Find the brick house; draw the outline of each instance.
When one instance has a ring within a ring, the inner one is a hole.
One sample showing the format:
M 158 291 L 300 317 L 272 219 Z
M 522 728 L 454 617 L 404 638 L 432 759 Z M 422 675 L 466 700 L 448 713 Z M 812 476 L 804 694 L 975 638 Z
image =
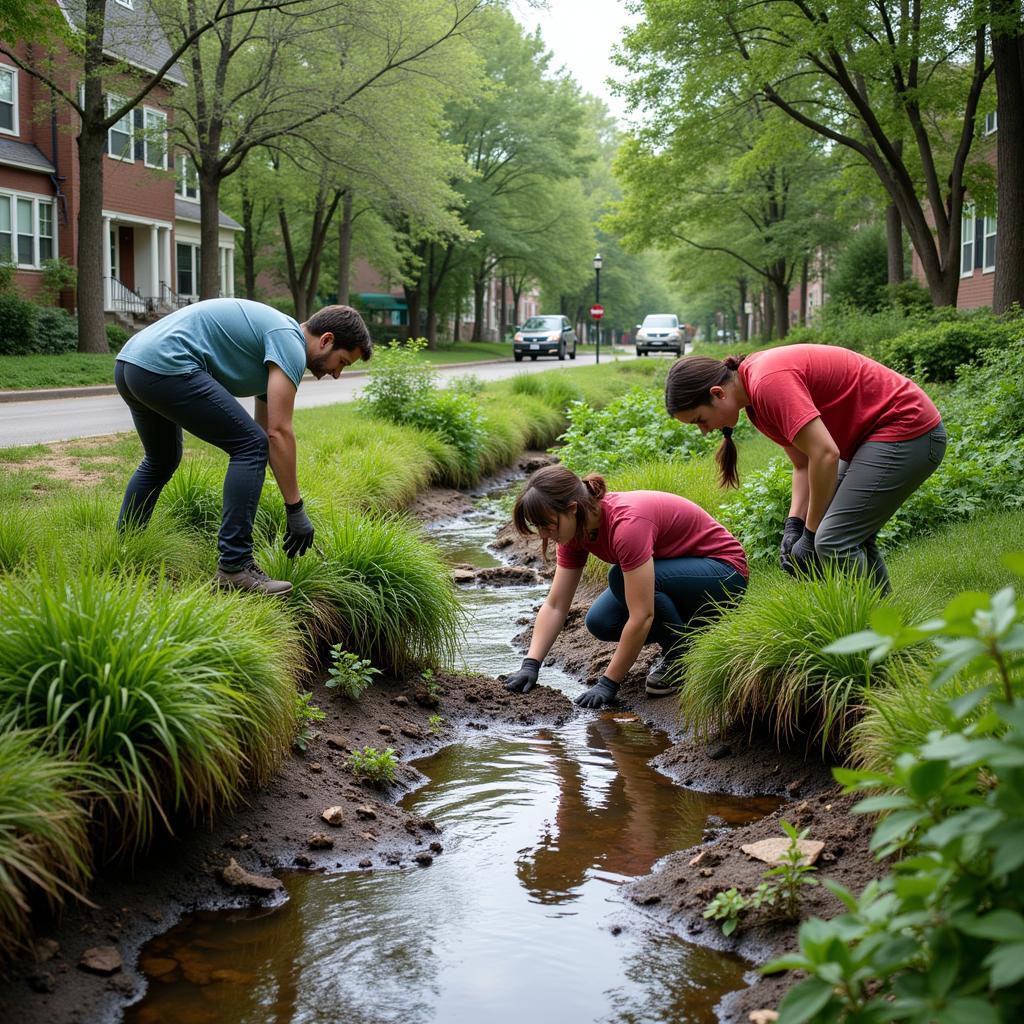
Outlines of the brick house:
M 128 314 L 169 309 L 198 297 L 199 209 L 194 181 L 181 157 L 175 166 L 168 148 L 169 92 L 186 84 L 181 70 L 175 65 L 143 102 L 109 130 L 104 161 L 103 221 L 108 244 L 95 257 L 103 263 L 105 312 Z M 76 144 L 77 116 L 41 82 L 0 53 L 0 259 L 16 263 L 15 283 L 25 295 L 36 295 L 41 287 L 43 259 L 59 256 L 76 263 L 80 179 Z M 146 0 L 107 0 L 108 32 L 106 50 L 115 59 L 149 71 L 162 65 L 171 52 Z M 221 213 L 220 247 L 221 294 L 234 295 L 234 239 L 241 226 Z M 35 55 L 32 43 L 16 42 L 10 49 L 23 63 L 32 66 Z M 72 28 L 76 25 L 75 5 L 67 0 L 55 0 Z M 106 86 L 112 101 L 116 96 L 116 78 Z

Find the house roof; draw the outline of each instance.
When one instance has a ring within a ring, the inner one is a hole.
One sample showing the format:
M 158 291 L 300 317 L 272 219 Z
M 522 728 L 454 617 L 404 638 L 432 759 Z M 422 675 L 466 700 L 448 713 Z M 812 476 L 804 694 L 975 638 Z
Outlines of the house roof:
M 11 139 L 0 137 L 0 164 L 19 167 L 37 171 L 47 174 L 55 174 L 55 168 L 36 146 Z
M 127 7 L 115 0 L 106 0 L 104 39 L 104 52 L 114 58 L 150 72 L 158 70 L 172 54 L 173 50 L 153 9 L 149 0 L 130 0 L 131 6 Z M 85 21 L 85 0 L 56 0 L 72 28 L 82 32 Z M 186 78 L 180 66 L 176 62 L 164 75 L 164 80 L 181 85 L 186 85 Z
M 199 203 L 181 197 L 175 196 L 175 215 L 176 219 L 200 223 L 201 216 Z M 244 227 L 221 210 L 219 214 L 219 226 L 234 231 L 244 231 Z

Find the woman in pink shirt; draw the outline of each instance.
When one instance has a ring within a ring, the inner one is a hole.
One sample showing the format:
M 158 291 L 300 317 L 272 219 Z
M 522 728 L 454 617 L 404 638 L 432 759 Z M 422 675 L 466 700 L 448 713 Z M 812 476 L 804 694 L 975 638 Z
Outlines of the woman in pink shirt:
M 541 665 L 564 624 L 590 553 L 611 565 L 607 588 L 594 602 L 586 617 L 587 628 L 600 640 L 618 642 L 613 658 L 599 681 L 576 700 L 583 707 L 599 707 L 613 701 L 620 684 L 646 643 L 659 643 L 663 654 L 647 675 L 646 691 L 653 696 L 673 691 L 666 681 L 670 665 L 682 650 L 690 632 L 715 616 L 719 606 L 736 601 L 746 589 L 748 570 L 740 542 L 698 505 L 674 494 L 654 491 L 608 492 L 604 479 L 594 473 L 582 480 L 565 467 L 554 465 L 537 470 L 527 481 L 516 502 L 512 518 L 520 535 L 538 534 L 542 539 L 545 560 L 549 542 L 556 541 L 556 572 L 548 595 L 536 618 L 529 650 L 521 668 L 506 679 L 506 689 L 526 693 L 536 685 Z
M 760 432 L 784 448 L 793 465 L 791 503 L 780 546 L 780 562 L 787 571 L 807 568 L 820 559 L 835 559 L 870 577 L 888 593 L 889 575 L 876 543 L 877 532 L 940 464 L 946 448 L 946 434 L 938 410 L 922 389 L 907 378 L 861 354 L 840 347 L 802 344 L 773 348 L 738 358 L 684 357 L 672 366 L 666 384 L 667 412 L 681 422 L 696 424 L 703 433 L 720 428 L 725 438 L 717 454 L 723 486 L 737 486 L 737 453 L 731 435 L 741 409 Z

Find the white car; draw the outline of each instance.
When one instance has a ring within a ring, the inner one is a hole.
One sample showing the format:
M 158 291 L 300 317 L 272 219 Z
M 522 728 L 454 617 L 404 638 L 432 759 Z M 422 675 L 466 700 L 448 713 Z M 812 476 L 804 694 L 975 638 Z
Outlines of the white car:
M 649 314 L 644 319 L 643 323 L 637 326 L 636 341 L 636 352 L 639 357 L 653 352 L 673 352 L 677 357 L 683 354 L 685 338 L 677 316 L 673 314 Z

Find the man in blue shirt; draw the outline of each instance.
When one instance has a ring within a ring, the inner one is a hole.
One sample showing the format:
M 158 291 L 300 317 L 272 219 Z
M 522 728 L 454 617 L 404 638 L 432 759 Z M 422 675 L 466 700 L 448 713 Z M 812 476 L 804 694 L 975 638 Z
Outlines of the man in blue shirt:
M 161 491 L 181 462 L 184 430 L 224 450 L 230 459 L 224 484 L 222 522 L 218 538 L 220 560 L 215 579 L 220 587 L 281 595 L 293 589 L 288 581 L 271 580 L 253 560 L 253 525 L 268 460 L 285 501 L 287 522 L 283 545 L 290 558 L 304 553 L 312 544 L 314 528 L 305 511 L 296 476 L 296 446 L 292 423 L 295 393 L 307 368 L 318 380 L 327 375 L 337 378 L 346 366 L 372 356 L 372 343 L 366 325 L 354 309 L 341 305 L 326 306 L 302 324 L 271 307 L 248 300 L 226 298 L 203 301 L 181 308 L 132 336 L 116 358 L 115 385 L 129 407 L 146 455 L 128 484 L 118 520 L 118 529 L 146 525 Z M 254 419 L 234 399 L 244 396 L 256 396 Z

